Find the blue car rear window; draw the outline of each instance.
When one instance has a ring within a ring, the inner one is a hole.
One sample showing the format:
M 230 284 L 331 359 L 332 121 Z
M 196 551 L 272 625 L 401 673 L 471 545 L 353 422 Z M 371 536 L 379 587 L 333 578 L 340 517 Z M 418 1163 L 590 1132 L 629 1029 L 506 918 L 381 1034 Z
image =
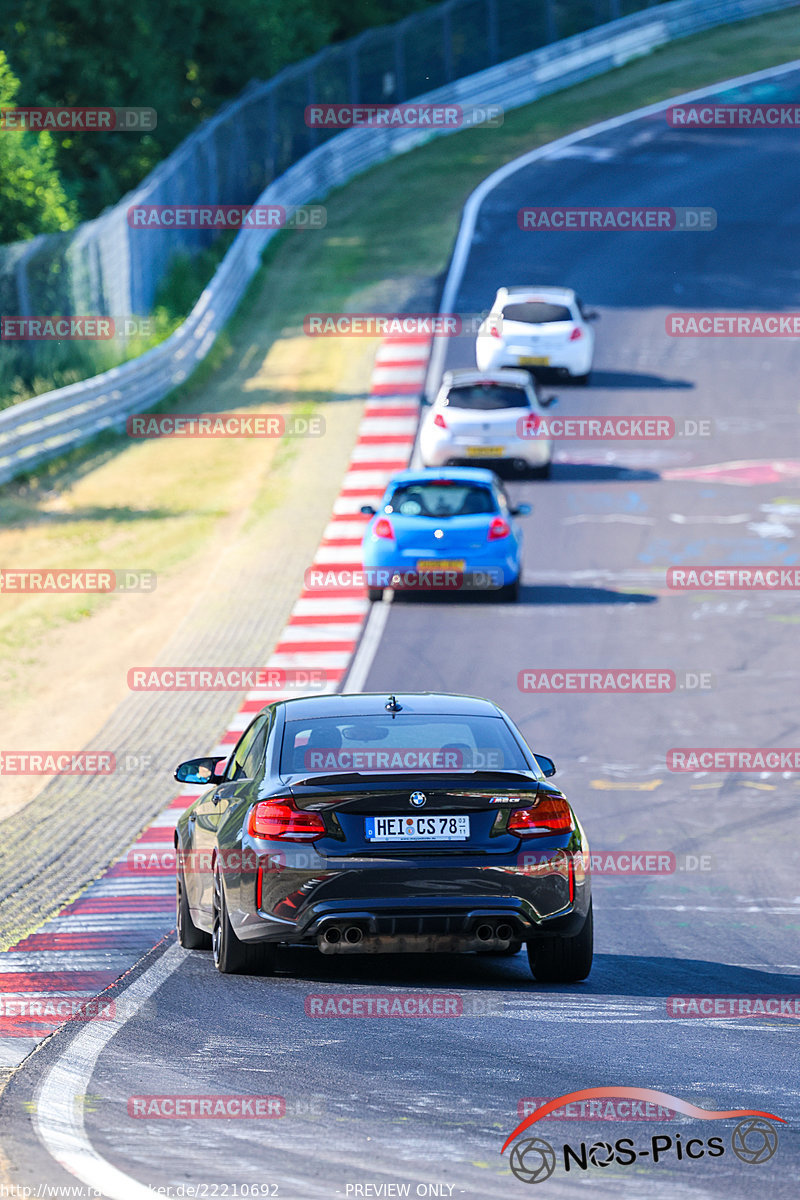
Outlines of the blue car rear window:
M 440 483 L 433 481 L 406 484 L 396 488 L 383 510 L 388 513 L 394 512 L 406 516 L 419 516 L 443 519 L 454 517 L 495 513 L 499 512 L 497 501 L 490 488 L 474 484 Z

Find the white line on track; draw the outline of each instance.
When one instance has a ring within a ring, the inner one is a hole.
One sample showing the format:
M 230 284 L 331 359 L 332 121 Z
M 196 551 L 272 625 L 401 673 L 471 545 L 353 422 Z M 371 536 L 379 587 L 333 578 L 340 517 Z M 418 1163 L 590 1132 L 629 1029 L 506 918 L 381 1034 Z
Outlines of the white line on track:
M 175 944 L 119 995 L 125 997 L 125 1004 L 117 1006 L 120 1016 L 111 1020 L 93 1021 L 74 1039 L 45 1076 L 39 1091 L 34 1121 L 39 1138 L 52 1157 L 65 1169 L 99 1194 L 112 1200 L 156 1200 L 159 1194 L 118 1169 L 95 1152 L 89 1142 L 84 1123 L 84 1106 L 80 1099 L 89 1092 L 91 1076 L 101 1052 L 126 1023 L 184 961 L 185 952 Z
M 349 672 L 342 688 L 342 692 L 362 692 L 388 620 L 391 605 L 385 602 L 373 603 L 361 641 L 352 662 Z
M 577 131 L 535 149 L 513 160 L 486 177 L 467 199 L 440 304 L 440 313 L 453 312 L 455 303 L 473 240 L 479 211 L 488 194 L 512 175 L 539 160 L 563 157 L 568 148 L 604 132 L 614 130 L 652 114 L 658 114 L 675 105 L 684 104 L 736 87 L 796 71 L 800 63 L 792 62 L 717 83 L 686 94 L 643 107 Z M 446 350 L 446 338 L 434 336 L 426 381 L 426 395 L 431 396 L 440 379 Z

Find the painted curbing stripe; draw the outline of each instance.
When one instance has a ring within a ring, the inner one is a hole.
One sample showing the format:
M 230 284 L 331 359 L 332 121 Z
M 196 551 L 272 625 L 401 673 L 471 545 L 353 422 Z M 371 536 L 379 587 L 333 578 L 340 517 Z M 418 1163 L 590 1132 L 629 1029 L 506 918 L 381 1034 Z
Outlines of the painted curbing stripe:
M 398 385 L 412 385 L 417 388 L 424 382 L 425 364 L 423 362 L 416 364 L 409 363 L 399 366 L 386 364 L 376 367 L 373 372 L 373 379 L 372 392 L 376 392 L 376 386 L 393 384 Z
M 349 566 L 357 565 L 360 567 L 362 563 L 362 558 L 359 539 L 358 543 L 347 546 L 339 545 L 330 546 L 322 545 L 318 548 L 312 566 L 335 564 L 345 564 Z
M 400 447 L 394 443 L 384 445 L 379 442 L 374 443 L 358 444 L 353 450 L 350 469 L 357 470 L 359 464 L 363 462 L 373 466 L 377 464 L 398 462 L 397 454 Z M 409 457 L 413 447 L 414 439 L 403 437 L 402 441 Z M 402 465 L 397 469 L 403 469 Z
M 387 361 L 397 362 L 402 361 L 424 361 L 420 353 L 419 343 L 411 342 L 384 342 L 377 350 L 375 363 L 382 365 Z
M 174 862 L 173 833 L 176 816 L 197 798 L 194 788 L 176 794 L 116 863 L 78 899 L 4 955 L 0 971 L 0 992 L 10 996 L 12 986 L 31 996 L 32 981 L 51 995 L 55 981 L 75 995 L 79 984 L 90 998 L 135 962 L 140 952 L 169 930 L 174 902 Z M 327 572 L 337 565 L 349 571 L 361 564 L 360 543 L 368 518 L 359 512 L 360 503 L 379 500 L 393 471 L 406 467 L 414 444 L 419 406 L 407 398 L 411 379 L 416 381 L 412 389 L 417 394 L 423 382 L 430 338 L 423 337 L 391 343 L 373 370 L 372 388 L 339 494 L 314 563 Z M 251 689 L 213 752 L 226 755 L 242 730 L 265 704 L 294 694 L 316 694 L 338 690 L 351 663 L 370 607 L 362 585 L 301 592 L 266 668 L 323 671 L 325 682 L 321 689 Z M 23 1038 L 15 1027 L 7 1039 L 0 1024 L 0 1060 L 17 1064 L 55 1027 L 46 1026 L 38 1037 Z M 121 1195 L 132 1196 L 130 1181 L 126 1179 Z

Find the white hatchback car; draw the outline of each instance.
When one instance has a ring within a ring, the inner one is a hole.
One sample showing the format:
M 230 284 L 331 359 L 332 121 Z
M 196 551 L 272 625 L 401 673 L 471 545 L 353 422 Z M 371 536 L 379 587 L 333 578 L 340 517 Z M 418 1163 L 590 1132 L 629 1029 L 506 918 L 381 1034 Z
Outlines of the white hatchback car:
M 495 370 L 500 367 L 521 367 L 529 370 L 552 369 L 582 385 L 588 384 L 593 361 L 595 336 L 590 322 L 597 319 L 598 313 L 587 312 L 573 290 L 569 288 L 519 286 L 500 289 L 487 317 L 480 327 L 476 342 L 476 362 L 481 371 Z
M 502 461 L 511 462 L 516 469 L 544 478 L 549 477 L 553 451 L 552 441 L 544 436 L 544 410 L 557 400 L 556 396 L 540 397 L 537 385 L 528 372 L 521 370 L 499 370 L 488 373 L 469 369 L 445 371 L 436 399 L 423 416 L 419 438 L 420 459 L 425 467 L 456 466 L 466 464 L 495 467 Z

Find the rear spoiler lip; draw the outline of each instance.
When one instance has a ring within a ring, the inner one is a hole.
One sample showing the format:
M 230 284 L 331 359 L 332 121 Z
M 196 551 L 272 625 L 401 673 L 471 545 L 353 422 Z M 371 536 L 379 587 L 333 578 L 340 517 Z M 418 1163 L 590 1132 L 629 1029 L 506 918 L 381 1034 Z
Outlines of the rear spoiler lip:
M 439 790 L 448 783 L 458 785 L 459 781 L 473 783 L 486 782 L 486 791 L 493 787 L 513 787 L 524 784 L 538 791 L 541 783 L 533 774 L 520 771 L 484 770 L 465 771 L 410 773 L 400 772 L 344 772 L 295 777 L 291 775 L 281 776 L 285 786 L 291 788 L 309 786 L 335 786 L 339 784 L 375 784 L 381 786 L 394 783 L 395 789 L 435 787 Z

